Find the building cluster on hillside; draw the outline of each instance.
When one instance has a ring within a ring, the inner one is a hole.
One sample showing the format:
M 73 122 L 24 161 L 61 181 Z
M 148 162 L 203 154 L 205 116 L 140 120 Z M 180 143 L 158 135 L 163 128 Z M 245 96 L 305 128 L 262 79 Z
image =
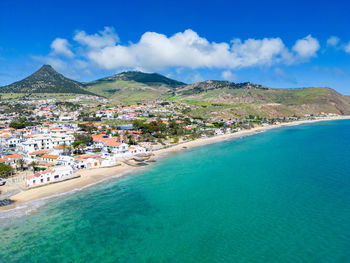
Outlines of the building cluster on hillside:
M 178 102 L 172 103 L 161 101 L 156 101 L 152 103 L 123 106 L 104 106 L 105 99 L 86 95 L 67 100 L 46 99 L 31 101 L 25 100 L 0 104 L 0 165 L 5 164 L 19 171 L 24 167 L 31 167 L 35 173 L 25 177 L 26 186 L 32 187 L 68 179 L 74 177 L 74 172 L 81 169 L 96 168 L 114 166 L 121 160 L 149 154 L 153 150 L 192 139 L 211 136 L 215 136 L 250 128 L 257 124 L 264 126 L 297 119 L 297 117 L 270 119 L 259 118 L 254 116 L 244 119 L 237 119 L 217 117 L 197 118 L 189 116 L 188 112 L 197 110 L 202 107 Z M 88 102 L 96 100 L 99 105 Z
M 87 134 L 79 128 L 77 123 L 47 123 L 42 125 L 29 126 L 22 129 L 16 129 L 9 127 L 0 129 L 0 141 L 1 153 L 0 163 L 6 164 L 18 168 L 20 161 L 27 166 L 34 165 L 38 168 L 36 174 L 27 176 L 26 180 L 27 185 L 31 186 L 50 183 L 58 180 L 62 180 L 72 175 L 75 170 L 90 168 L 96 168 L 112 166 L 117 164 L 118 159 L 132 156 L 133 155 L 147 153 L 149 150 L 139 145 L 129 145 L 124 142 L 124 137 L 125 131 L 120 130 L 116 131 L 119 136 L 108 135 L 102 132 L 91 136 L 92 140 L 84 145 L 74 144 L 77 136 Z M 101 128 L 100 124 L 95 124 L 97 132 Z M 74 152 L 82 153 L 84 154 L 74 154 Z M 134 131 L 137 136 L 138 132 Z M 76 151 L 78 149 L 82 152 Z

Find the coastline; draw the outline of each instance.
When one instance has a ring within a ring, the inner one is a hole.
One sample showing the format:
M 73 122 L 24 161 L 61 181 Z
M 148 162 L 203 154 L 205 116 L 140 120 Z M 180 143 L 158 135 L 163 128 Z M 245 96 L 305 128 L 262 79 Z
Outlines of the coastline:
M 55 184 L 48 185 L 37 188 L 22 191 L 10 198 L 15 202 L 9 206 L 0 207 L 0 212 L 5 211 L 14 210 L 18 208 L 24 208 L 21 206 L 29 202 L 45 199 L 52 199 L 56 197 L 73 191 L 77 191 L 104 181 L 108 179 L 121 177 L 137 169 L 136 168 L 121 162 L 121 165 L 103 168 L 81 170 L 74 173 L 81 175 L 80 177 Z M 247 130 L 243 130 L 238 132 L 220 135 L 213 137 L 200 138 L 192 141 L 188 141 L 175 145 L 171 145 L 170 147 L 153 151 L 154 156 L 151 159 L 159 158 L 174 152 L 191 149 L 197 147 L 242 137 L 259 133 L 268 130 L 278 128 L 298 125 L 317 122 L 350 119 L 350 116 L 338 116 L 336 117 L 330 117 L 313 120 L 305 120 L 266 126 L 265 127 L 261 126 Z

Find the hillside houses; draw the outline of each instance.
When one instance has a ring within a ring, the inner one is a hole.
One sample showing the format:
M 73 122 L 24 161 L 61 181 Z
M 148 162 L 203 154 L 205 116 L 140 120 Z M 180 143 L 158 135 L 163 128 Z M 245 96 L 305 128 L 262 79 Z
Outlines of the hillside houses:
M 17 161 L 24 158 L 24 155 L 20 154 L 15 154 L 11 155 L 8 155 L 4 156 L 1 158 L 0 159 L 0 163 L 3 163 L 14 166 L 15 165 L 17 164 Z
M 5 112 L 0 115 L 0 163 L 11 165 L 14 169 L 20 167 L 16 172 L 34 172 L 26 178 L 26 184 L 31 187 L 64 180 L 76 171 L 83 169 L 91 169 L 114 166 L 122 161 L 142 159 L 144 155 L 147 156 L 150 151 L 188 140 L 193 140 L 199 137 L 206 137 L 231 133 L 239 129 L 236 120 L 219 118 L 205 119 L 198 117 L 191 117 L 187 112 L 198 109 L 200 106 L 160 101 L 133 105 L 122 105 L 110 106 L 85 103 L 77 104 L 72 103 L 85 99 L 90 96 L 84 96 L 79 99 L 60 101 L 59 99 L 16 102 L 14 109 L 19 104 L 26 108 L 26 118 L 15 112 Z M 28 171 L 23 171 L 23 165 Z M 15 103 L 10 101 L 9 106 Z
M 74 138 L 73 134 L 65 133 L 59 132 L 61 133 L 52 132 L 54 133 L 44 134 L 34 134 L 26 140 L 25 139 L 20 147 L 23 151 L 27 153 L 40 150 L 47 150 L 52 149 L 56 146 L 63 145 L 70 145 L 74 142 Z

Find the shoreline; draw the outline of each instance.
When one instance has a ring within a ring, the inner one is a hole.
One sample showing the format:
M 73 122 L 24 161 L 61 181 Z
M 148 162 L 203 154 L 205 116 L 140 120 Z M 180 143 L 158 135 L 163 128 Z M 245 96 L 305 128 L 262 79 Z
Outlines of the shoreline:
M 109 179 L 122 177 L 135 171 L 139 168 L 145 168 L 145 166 L 137 167 L 131 166 L 121 162 L 121 165 L 110 167 L 91 169 L 80 170 L 75 172 L 76 175 L 80 175 L 80 177 L 55 184 L 51 184 L 36 188 L 27 190 L 23 190 L 10 198 L 15 202 L 7 206 L 0 207 L 0 212 L 20 209 L 24 209 L 27 203 L 42 200 L 48 200 L 56 198 L 59 196 L 82 190 L 86 188 L 97 184 Z M 339 116 L 337 117 L 330 117 L 311 120 L 304 120 L 278 124 L 277 125 L 261 126 L 246 130 L 239 131 L 234 133 L 225 134 L 211 137 L 200 138 L 192 141 L 188 141 L 175 145 L 171 145 L 170 147 L 153 151 L 154 156 L 151 159 L 157 159 L 165 156 L 169 154 L 202 146 L 242 137 L 248 136 L 272 129 L 311 123 L 326 121 L 330 121 L 350 119 L 350 116 Z

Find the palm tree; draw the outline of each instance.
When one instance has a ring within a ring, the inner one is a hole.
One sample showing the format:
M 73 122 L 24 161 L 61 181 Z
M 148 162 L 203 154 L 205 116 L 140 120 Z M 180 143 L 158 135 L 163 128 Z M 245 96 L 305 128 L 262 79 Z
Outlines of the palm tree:
M 39 164 L 38 162 L 34 161 L 33 161 L 28 165 L 33 168 L 33 172 L 34 174 Z
M 84 151 L 87 146 L 85 143 L 81 143 L 83 144 L 80 144 L 80 151 L 83 152 L 84 152 Z
M 64 150 L 64 151 L 65 156 L 66 154 L 71 152 L 72 147 L 71 146 L 66 144 L 66 143 L 65 141 L 62 145 L 62 146 Z
M 68 146 L 67 147 L 67 154 L 68 152 L 70 156 L 72 150 L 72 146 L 70 145 Z
M 20 170 L 24 171 L 22 170 L 24 170 L 24 166 L 25 162 L 23 159 L 19 159 L 18 161 L 17 159 L 17 163 L 20 167 Z

